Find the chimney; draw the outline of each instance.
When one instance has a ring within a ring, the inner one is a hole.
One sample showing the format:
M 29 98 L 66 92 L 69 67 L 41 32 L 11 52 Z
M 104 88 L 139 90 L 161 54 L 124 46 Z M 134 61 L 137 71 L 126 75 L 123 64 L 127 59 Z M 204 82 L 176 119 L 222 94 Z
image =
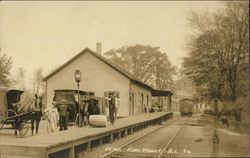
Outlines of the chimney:
M 96 44 L 96 52 L 100 54 L 102 54 L 102 44 L 103 43 L 99 42 L 97 43 Z

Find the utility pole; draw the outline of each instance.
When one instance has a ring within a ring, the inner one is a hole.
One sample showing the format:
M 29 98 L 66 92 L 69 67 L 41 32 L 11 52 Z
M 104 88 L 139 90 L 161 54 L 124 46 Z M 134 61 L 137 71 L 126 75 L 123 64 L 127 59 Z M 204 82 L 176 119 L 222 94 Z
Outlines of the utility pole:
M 219 138 L 217 133 L 218 123 L 219 114 L 218 111 L 218 98 L 215 98 L 214 101 L 215 118 L 215 126 L 213 136 L 213 140 L 212 138 L 213 145 L 211 157 L 212 158 L 218 157 L 219 149 Z

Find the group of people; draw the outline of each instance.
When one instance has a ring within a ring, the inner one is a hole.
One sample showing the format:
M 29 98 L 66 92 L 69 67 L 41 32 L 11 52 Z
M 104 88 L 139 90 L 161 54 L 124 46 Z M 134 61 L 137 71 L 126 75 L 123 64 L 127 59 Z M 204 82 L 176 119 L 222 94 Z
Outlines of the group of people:
M 57 105 L 56 101 L 54 101 L 52 102 L 52 106 L 47 107 L 44 111 L 46 114 L 47 112 L 47 118 L 48 124 L 47 128 L 48 132 L 53 132 L 57 131 L 57 127 L 59 123 L 60 128 L 59 129 L 60 131 L 69 129 L 68 128 L 68 121 L 69 109 L 68 105 L 67 105 L 65 100 L 61 100 L 61 104 L 57 107 L 56 105 Z
M 67 105 L 65 100 L 61 100 L 61 104 L 60 104 L 55 101 L 52 102 L 52 106 L 47 107 L 44 111 L 46 113 L 48 124 L 47 129 L 48 133 L 57 131 L 57 127 L 59 123 L 59 129 L 60 131 L 69 129 L 68 128 L 68 122 L 69 112 L 70 110 L 68 105 Z M 113 95 L 109 95 L 109 98 L 105 98 L 109 100 L 108 107 L 108 114 L 110 123 L 113 125 L 116 118 L 117 118 L 118 106 L 119 99 L 115 98 L 115 96 Z M 96 107 L 97 103 L 96 100 L 91 97 L 88 102 L 87 111 L 88 115 L 87 116 L 87 121 L 89 117 L 89 115 L 93 115 L 100 114 L 100 109 Z M 85 114 L 81 114 L 84 115 L 85 117 Z

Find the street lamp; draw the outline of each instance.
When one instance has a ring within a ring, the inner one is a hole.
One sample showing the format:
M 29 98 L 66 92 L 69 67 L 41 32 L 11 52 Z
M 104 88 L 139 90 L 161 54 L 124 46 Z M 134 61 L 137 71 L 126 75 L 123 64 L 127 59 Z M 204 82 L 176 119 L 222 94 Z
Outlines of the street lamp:
M 78 84 L 79 86 L 79 82 L 81 81 L 81 71 L 80 70 L 76 70 L 75 73 L 75 80 Z
M 78 92 L 78 113 L 76 119 L 78 118 L 78 126 L 81 127 L 81 117 L 82 119 L 80 112 L 80 106 L 79 91 L 79 84 L 81 80 L 81 71 L 80 70 L 76 70 L 74 76 L 75 74 L 75 81 L 77 82 Z

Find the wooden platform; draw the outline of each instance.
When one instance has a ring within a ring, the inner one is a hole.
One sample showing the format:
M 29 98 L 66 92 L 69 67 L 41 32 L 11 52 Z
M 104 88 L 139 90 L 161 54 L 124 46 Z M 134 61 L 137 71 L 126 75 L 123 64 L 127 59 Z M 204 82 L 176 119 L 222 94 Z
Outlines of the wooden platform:
M 163 121 L 172 117 L 174 113 L 166 112 L 158 112 L 156 113 L 152 113 L 137 115 L 129 117 L 123 118 L 117 120 L 114 125 L 109 125 L 104 128 L 99 128 L 95 127 L 87 126 L 80 128 L 75 128 L 65 131 L 47 134 L 24 138 L 18 138 L 5 142 L 0 141 L 0 157 L 3 158 L 10 156 L 12 157 L 16 157 L 20 156 L 36 158 L 51 158 L 55 157 L 66 158 L 74 158 L 77 153 L 86 150 L 88 150 L 92 147 L 99 145 L 103 143 L 111 143 L 114 139 L 118 139 L 134 132 L 142 129 L 154 124 L 157 124 Z

